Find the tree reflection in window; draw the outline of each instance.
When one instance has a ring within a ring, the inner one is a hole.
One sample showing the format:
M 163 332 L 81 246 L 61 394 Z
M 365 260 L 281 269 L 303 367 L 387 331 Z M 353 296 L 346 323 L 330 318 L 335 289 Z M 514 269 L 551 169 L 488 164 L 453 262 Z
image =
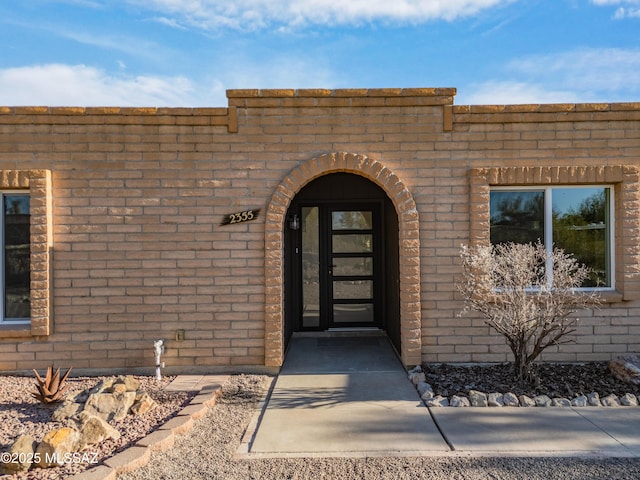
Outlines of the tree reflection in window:
M 608 276 L 609 269 L 608 237 L 609 188 L 555 188 L 553 192 L 553 241 L 556 246 L 575 256 L 578 261 L 590 267 L 592 271 L 590 277 L 582 286 L 593 287 L 603 285 L 611 285 Z
M 550 228 L 552 245 L 545 245 L 548 250 L 554 247 L 563 249 L 567 253 L 574 255 L 577 260 L 591 269 L 591 276 L 583 283 L 582 287 L 611 287 L 611 260 L 610 237 L 611 220 L 609 216 L 610 206 L 610 187 L 547 187 L 546 189 L 506 190 L 495 190 L 490 192 L 490 239 L 492 244 L 545 242 L 545 230 Z M 551 218 L 545 217 L 545 192 L 552 203 Z
M 4 307 L 4 318 L 8 320 L 17 319 L 27 319 L 31 316 L 30 279 L 30 212 L 29 197 L 25 195 L 4 195 Z
M 510 242 L 519 243 L 533 243 L 544 240 L 544 191 L 492 191 L 490 195 L 491 229 L 490 227 L 491 244 L 497 244 Z

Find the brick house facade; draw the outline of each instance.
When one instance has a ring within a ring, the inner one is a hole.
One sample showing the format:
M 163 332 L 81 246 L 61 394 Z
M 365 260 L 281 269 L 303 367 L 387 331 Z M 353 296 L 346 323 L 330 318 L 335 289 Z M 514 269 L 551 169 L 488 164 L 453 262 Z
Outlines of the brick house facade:
M 133 369 L 153 367 L 153 340 L 167 339 L 165 361 L 170 372 L 279 367 L 291 332 L 361 326 L 386 330 L 407 366 L 425 362 L 500 362 L 509 358 L 503 339 L 493 334 L 480 318 L 457 316 L 463 306 L 455 290 L 460 244 L 489 241 L 491 190 L 505 188 L 606 187 L 610 208 L 607 213 L 609 285 L 602 291 L 606 302 L 599 310 L 582 312 L 573 343 L 545 353 L 545 361 L 607 360 L 618 354 L 637 351 L 640 338 L 640 220 L 638 176 L 640 161 L 640 103 L 479 106 L 454 106 L 455 89 L 317 89 L 311 90 L 229 90 L 227 108 L 136 108 L 0 107 L 0 191 L 27 195 L 30 202 L 30 319 L 0 322 L 0 371 L 38 369 L 51 362 L 80 369 Z M 339 223 L 357 214 L 364 224 Z M 358 243 L 357 252 L 348 249 L 338 242 Z

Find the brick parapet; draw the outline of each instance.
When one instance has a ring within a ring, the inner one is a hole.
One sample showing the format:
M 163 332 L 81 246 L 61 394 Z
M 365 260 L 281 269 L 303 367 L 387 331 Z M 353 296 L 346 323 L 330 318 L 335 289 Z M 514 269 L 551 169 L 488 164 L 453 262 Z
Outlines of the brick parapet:
M 74 116 L 83 115 L 87 116 L 92 115 L 107 115 L 128 116 L 132 115 L 141 116 L 159 116 L 168 115 L 173 117 L 182 116 L 222 116 L 227 115 L 227 108 L 221 107 L 196 107 L 192 108 L 174 107 L 58 107 L 36 106 L 17 106 L 15 107 L 0 107 L 0 115 L 70 115 Z
M 354 89 L 237 89 L 227 90 L 227 98 L 273 98 L 296 97 L 403 97 L 437 97 L 435 96 L 447 97 L 456 96 L 456 88 L 390 88 L 368 89 L 364 88 L 360 89 Z
M 334 90 L 324 89 L 272 89 L 228 90 L 227 95 L 230 106 L 236 106 L 242 108 L 321 107 L 370 107 L 375 106 L 386 107 L 399 106 L 404 107 L 411 106 L 452 105 L 456 92 L 456 88 L 410 88 L 404 89 L 383 88 L 379 89 L 338 89 Z
M 453 105 L 453 124 L 471 124 L 520 123 L 579 122 L 602 121 L 617 121 L 640 120 L 640 102 L 631 102 L 627 103 L 594 103 L 572 104 L 532 104 L 510 105 Z
M 235 133 L 237 129 L 236 109 L 232 107 L 226 108 L 167 108 L 145 107 L 66 107 L 20 106 L 18 107 L 0 107 L 0 125 L 7 124 L 23 124 L 27 123 L 61 125 L 59 124 L 78 125 L 104 124 L 109 125 L 189 125 L 212 126 L 226 126 L 229 133 Z

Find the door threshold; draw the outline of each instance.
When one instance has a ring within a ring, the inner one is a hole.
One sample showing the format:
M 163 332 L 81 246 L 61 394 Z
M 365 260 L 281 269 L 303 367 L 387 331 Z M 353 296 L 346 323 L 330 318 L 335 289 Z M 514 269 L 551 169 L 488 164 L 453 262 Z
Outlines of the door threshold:
M 382 331 L 380 328 L 376 327 L 333 327 L 335 328 L 330 328 L 326 330 L 329 332 L 358 332 L 362 331 L 369 332 L 374 331 L 374 332 L 378 331 Z
M 355 327 L 351 328 L 334 328 L 322 331 L 293 332 L 292 337 L 330 337 L 346 335 L 371 336 L 386 336 L 385 331 L 375 327 L 367 328 L 369 327 Z

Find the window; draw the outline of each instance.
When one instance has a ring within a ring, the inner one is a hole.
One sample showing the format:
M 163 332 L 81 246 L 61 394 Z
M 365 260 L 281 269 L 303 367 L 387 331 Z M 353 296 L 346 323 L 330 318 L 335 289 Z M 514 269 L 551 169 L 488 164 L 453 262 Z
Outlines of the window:
M 591 268 L 592 274 L 583 284 L 583 288 L 613 288 L 613 198 L 613 188 L 609 186 L 557 186 L 552 187 L 493 187 L 490 192 L 490 240 L 492 244 L 507 242 L 527 243 L 541 241 L 549 251 L 555 246 L 575 256 L 578 261 Z
M 52 333 L 51 271 L 51 256 L 53 249 L 53 212 L 52 175 L 50 170 L 42 169 L 30 170 L 0 170 L 0 203 L 2 207 L 0 221 L 0 339 L 15 338 L 46 337 Z
M 1 192 L 0 196 L 2 200 L 3 214 L 1 221 L 2 254 L 0 261 L 2 275 L 2 302 L 0 302 L 0 318 L 3 323 L 29 323 L 31 315 L 31 282 L 30 273 L 31 269 L 30 246 L 30 198 L 27 193 L 23 194 L 14 192 Z

